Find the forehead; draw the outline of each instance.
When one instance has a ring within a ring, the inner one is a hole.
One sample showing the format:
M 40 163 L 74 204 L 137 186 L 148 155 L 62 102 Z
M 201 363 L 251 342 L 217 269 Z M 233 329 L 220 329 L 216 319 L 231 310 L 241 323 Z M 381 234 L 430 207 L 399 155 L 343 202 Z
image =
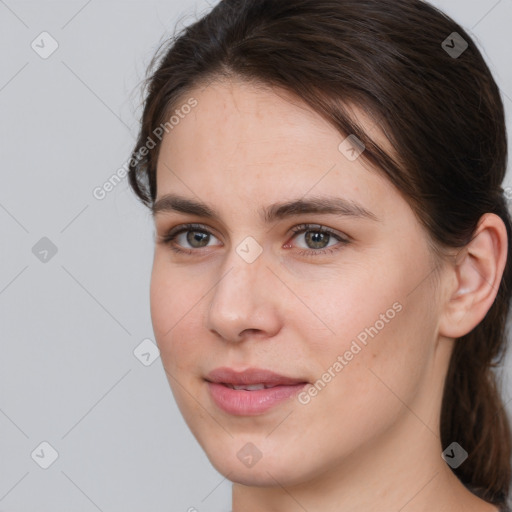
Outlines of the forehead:
M 202 151 L 209 148 L 217 159 L 223 157 L 215 148 L 227 149 L 236 146 L 240 156 L 252 146 L 260 155 L 280 149 L 284 152 L 292 146 L 308 145 L 311 138 L 319 135 L 339 138 L 332 127 L 314 111 L 286 90 L 260 85 L 255 85 L 240 81 L 226 80 L 221 82 L 216 82 L 193 90 L 190 95 L 197 99 L 197 106 L 166 138 L 175 140 L 176 144 L 187 141 L 187 147 L 195 147 Z M 194 141 L 188 140 L 190 136 L 194 137 Z
M 182 104 L 192 98 L 198 103 L 163 139 L 157 166 L 157 198 L 170 191 L 200 197 L 203 201 L 239 197 L 249 204 L 265 199 L 282 200 L 287 196 L 296 198 L 308 195 L 339 191 L 349 200 L 375 202 L 375 181 L 389 190 L 393 187 L 361 158 L 350 160 L 340 148 L 345 138 L 333 125 L 288 91 L 237 81 L 229 80 L 198 87 L 182 98 Z M 379 143 L 387 143 L 374 124 L 362 110 L 350 108 L 355 118 Z
M 293 154 L 300 160 L 302 154 L 310 153 L 312 158 L 319 157 L 313 149 L 321 147 L 323 152 L 328 148 L 331 161 L 339 158 L 339 144 L 345 137 L 323 117 L 292 93 L 284 89 L 261 84 L 254 84 L 234 79 L 224 79 L 194 89 L 175 102 L 171 115 L 192 100 L 197 104 L 193 109 L 187 108 L 186 115 L 174 116 L 172 129 L 163 138 L 161 156 L 181 161 L 208 158 L 217 163 L 230 160 L 244 161 L 248 165 L 264 163 L 265 156 L 282 156 L 294 161 Z M 386 144 L 386 138 L 375 129 L 376 125 L 362 110 L 347 105 L 343 107 L 381 144 Z

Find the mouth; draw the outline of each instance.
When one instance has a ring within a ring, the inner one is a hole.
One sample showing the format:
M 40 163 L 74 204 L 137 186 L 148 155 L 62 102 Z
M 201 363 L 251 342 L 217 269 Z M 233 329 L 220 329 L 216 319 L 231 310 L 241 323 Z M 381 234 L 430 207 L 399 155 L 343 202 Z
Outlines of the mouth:
M 237 371 L 228 367 L 221 367 L 210 372 L 205 378 L 208 382 L 224 384 L 230 387 L 245 389 L 249 389 L 257 386 L 261 386 L 257 389 L 269 388 L 279 386 L 286 386 L 299 384 L 308 382 L 304 379 L 289 377 L 276 373 L 272 371 L 258 368 L 251 368 L 241 371 Z
M 267 389 L 275 387 L 280 385 L 281 384 L 272 385 L 260 383 L 259 384 L 247 385 L 236 385 L 229 383 L 223 383 L 223 382 L 219 384 L 222 384 L 232 389 L 237 390 L 241 390 L 254 391 L 262 389 Z
M 228 414 L 240 416 L 250 416 L 262 414 L 275 407 L 284 403 L 297 394 L 308 382 L 303 379 L 284 376 L 268 370 L 253 368 L 238 372 L 233 369 L 224 367 L 210 372 L 205 379 L 212 399 L 216 406 Z

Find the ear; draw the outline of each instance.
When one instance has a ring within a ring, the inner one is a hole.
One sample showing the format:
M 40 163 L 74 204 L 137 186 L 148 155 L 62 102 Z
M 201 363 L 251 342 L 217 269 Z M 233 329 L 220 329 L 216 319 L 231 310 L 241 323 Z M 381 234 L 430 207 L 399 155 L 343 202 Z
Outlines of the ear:
M 481 218 L 470 243 L 459 251 L 454 262 L 449 265 L 448 272 L 453 274 L 454 279 L 450 280 L 450 286 L 440 319 L 439 330 L 440 335 L 451 338 L 458 338 L 468 333 L 482 321 L 495 300 L 499 287 L 507 259 L 507 249 L 508 245 L 506 227 L 501 218 L 494 214 L 486 213 Z

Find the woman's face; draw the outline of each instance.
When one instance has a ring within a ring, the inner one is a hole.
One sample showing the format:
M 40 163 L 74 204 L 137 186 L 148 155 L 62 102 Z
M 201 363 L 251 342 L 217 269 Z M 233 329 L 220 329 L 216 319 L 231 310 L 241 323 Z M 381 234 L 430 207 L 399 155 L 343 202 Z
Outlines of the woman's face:
M 238 82 L 219 82 L 190 94 L 198 103 L 164 138 L 158 160 L 155 218 L 157 240 L 151 286 L 151 311 L 155 335 L 172 391 L 185 420 L 214 466 L 231 480 L 250 485 L 298 484 L 333 469 L 342 470 L 344 461 L 378 461 L 395 440 L 405 442 L 414 432 L 437 428 L 437 414 L 448 351 L 439 356 L 437 328 L 440 313 L 433 280 L 434 269 L 425 234 L 407 203 L 390 183 L 365 165 L 344 139 L 326 120 L 289 96 Z M 384 142 L 361 111 L 354 111 L 379 142 Z M 181 231 L 169 242 L 162 241 L 170 231 Z

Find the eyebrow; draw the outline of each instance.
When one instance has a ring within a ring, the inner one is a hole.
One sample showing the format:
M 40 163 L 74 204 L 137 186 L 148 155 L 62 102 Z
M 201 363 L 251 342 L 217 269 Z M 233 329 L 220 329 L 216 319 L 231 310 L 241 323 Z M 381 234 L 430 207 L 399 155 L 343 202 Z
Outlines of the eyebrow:
M 280 203 L 275 203 L 261 209 L 259 213 L 263 221 L 269 224 L 273 222 L 297 215 L 310 214 L 327 214 L 366 219 L 377 221 L 379 220 L 375 214 L 357 203 L 340 197 L 324 196 L 306 198 L 300 198 Z M 173 194 L 167 194 L 158 199 L 151 208 L 153 217 L 160 213 L 175 212 L 194 215 L 215 220 L 220 220 L 220 215 L 211 207 L 203 202 Z

